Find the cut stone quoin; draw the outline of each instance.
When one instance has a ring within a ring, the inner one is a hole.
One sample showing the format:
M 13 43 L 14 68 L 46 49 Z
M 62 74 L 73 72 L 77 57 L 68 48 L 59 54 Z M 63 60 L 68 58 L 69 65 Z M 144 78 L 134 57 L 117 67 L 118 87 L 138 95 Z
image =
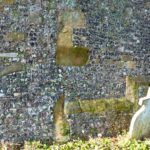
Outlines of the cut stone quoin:
M 66 11 L 61 11 L 59 16 L 58 18 L 59 24 L 58 26 L 60 31 L 59 32 L 57 42 L 56 60 L 56 63 L 60 65 L 69 66 L 80 66 L 85 65 L 88 59 L 88 48 L 80 47 L 73 47 L 72 39 L 73 33 L 73 28 L 76 27 L 84 27 L 85 25 L 85 18 L 83 13 L 79 10 L 69 11 L 71 10 L 64 10 Z

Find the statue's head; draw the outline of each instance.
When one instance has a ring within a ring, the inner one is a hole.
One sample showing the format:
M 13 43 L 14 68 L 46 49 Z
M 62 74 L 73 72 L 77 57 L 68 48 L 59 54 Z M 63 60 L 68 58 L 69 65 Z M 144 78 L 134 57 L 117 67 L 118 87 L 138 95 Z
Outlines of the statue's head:
M 150 99 L 150 84 L 148 90 L 148 91 L 146 96 L 139 99 L 139 105 L 147 104 L 147 103 Z

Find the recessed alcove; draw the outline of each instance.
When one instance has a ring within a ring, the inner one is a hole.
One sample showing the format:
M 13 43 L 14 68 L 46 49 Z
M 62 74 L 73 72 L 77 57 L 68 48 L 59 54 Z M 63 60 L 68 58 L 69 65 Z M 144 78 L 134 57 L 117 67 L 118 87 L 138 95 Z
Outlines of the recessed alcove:
M 126 98 L 132 102 L 137 104 L 138 103 L 138 99 L 141 97 L 145 96 L 147 92 L 148 88 L 150 84 L 150 77 L 148 76 L 144 76 L 144 75 L 142 76 L 137 76 L 135 77 L 131 76 L 127 76 L 126 79 L 126 89 L 125 94 Z

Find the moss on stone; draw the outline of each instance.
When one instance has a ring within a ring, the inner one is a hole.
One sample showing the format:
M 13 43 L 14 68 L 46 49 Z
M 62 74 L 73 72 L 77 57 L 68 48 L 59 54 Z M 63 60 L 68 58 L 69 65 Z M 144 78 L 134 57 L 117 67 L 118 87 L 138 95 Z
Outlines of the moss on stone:
M 88 50 L 87 48 L 77 47 L 70 47 L 72 48 L 64 47 L 58 47 L 56 55 L 56 63 L 60 65 L 69 66 L 80 66 L 85 65 L 88 60 Z
M 68 122 L 67 121 L 64 114 L 64 95 L 61 95 L 59 100 L 56 103 L 54 107 L 54 121 L 55 129 L 54 133 L 55 135 L 55 140 L 58 142 L 63 142 L 68 140 L 69 138 L 69 131 L 70 131 Z
M 75 114 L 80 113 L 87 112 L 95 114 L 103 114 L 103 113 L 108 111 L 125 112 L 132 112 L 134 104 L 129 101 L 126 98 L 122 97 L 124 98 L 114 99 L 105 99 L 89 100 L 80 100 L 80 101 L 78 100 L 70 102 L 67 102 L 65 105 L 65 114 L 67 115 L 71 114 Z
M 12 73 L 21 71 L 25 70 L 26 66 L 24 64 L 18 63 L 14 63 L 16 64 L 13 64 L 7 67 L 3 70 L 0 72 L 0 77 L 2 77 Z
M 137 103 L 137 100 L 138 96 L 137 98 L 138 94 L 138 85 L 136 81 L 134 80 L 129 76 L 127 76 L 126 79 L 126 98 L 132 102 L 135 103 Z
M 126 79 L 126 98 L 132 102 L 135 103 L 135 109 L 139 108 L 138 107 L 138 90 L 140 86 L 147 86 L 147 88 L 150 83 L 150 77 L 148 76 L 134 76 L 136 77 L 131 76 L 127 76 Z

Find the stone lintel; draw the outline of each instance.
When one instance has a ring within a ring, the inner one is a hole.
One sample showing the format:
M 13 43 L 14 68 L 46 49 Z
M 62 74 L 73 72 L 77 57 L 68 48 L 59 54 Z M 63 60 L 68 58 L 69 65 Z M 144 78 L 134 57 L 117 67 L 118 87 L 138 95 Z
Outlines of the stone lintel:
M 18 53 L 0 53 L 0 57 L 5 57 L 16 58 L 18 55 Z

